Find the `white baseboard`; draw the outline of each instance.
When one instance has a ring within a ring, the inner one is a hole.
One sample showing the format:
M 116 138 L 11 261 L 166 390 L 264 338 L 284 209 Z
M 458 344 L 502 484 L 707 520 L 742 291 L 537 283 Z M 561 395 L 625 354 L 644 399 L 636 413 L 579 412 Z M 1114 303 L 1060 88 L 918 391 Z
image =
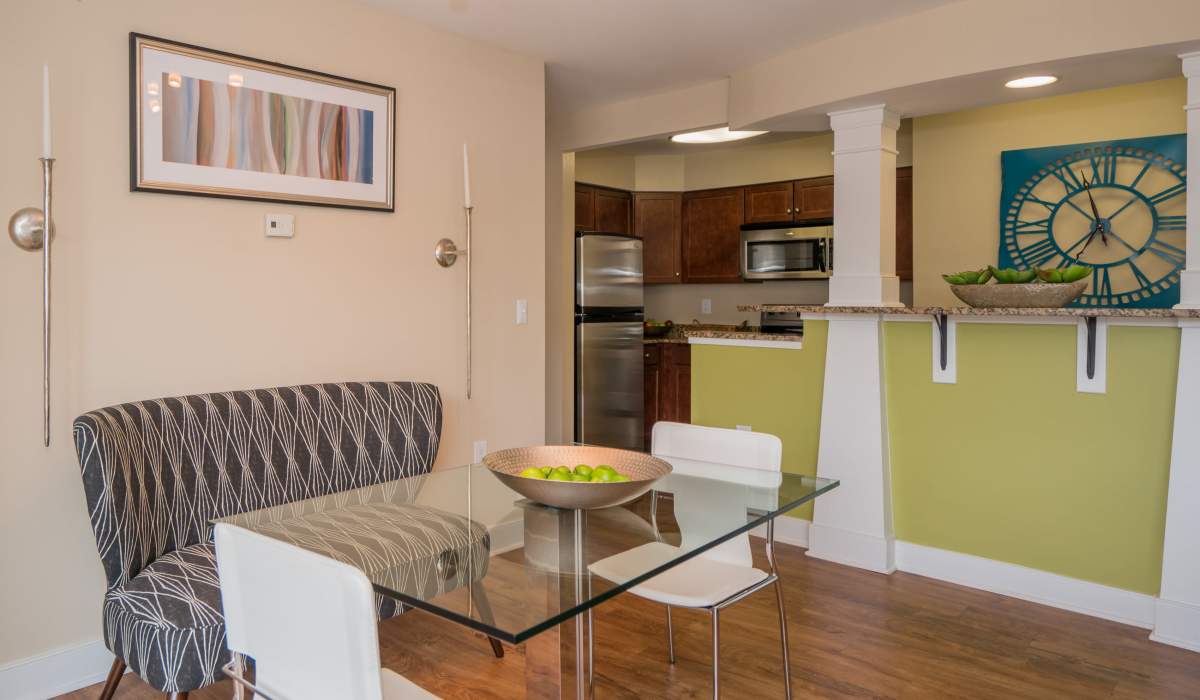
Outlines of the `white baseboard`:
M 44 700 L 104 681 L 111 667 L 114 657 L 100 639 L 17 661 L 0 668 L 0 700 Z
M 1154 626 L 1149 639 L 1200 653 L 1200 606 L 1160 598 L 1156 600 Z
M 809 530 L 809 544 L 808 555 L 820 559 L 886 574 L 896 571 L 894 549 L 894 543 L 886 539 L 847 530 L 814 523 Z
M 904 542 L 896 542 L 896 563 L 899 570 L 1088 615 L 1148 629 L 1154 627 L 1156 597 L 981 557 Z
M 780 543 L 806 548 L 809 546 L 809 530 L 811 522 L 806 519 L 783 516 L 775 519 L 775 540 Z M 766 525 L 760 525 L 751 531 L 751 535 L 756 537 L 765 538 L 766 534 Z

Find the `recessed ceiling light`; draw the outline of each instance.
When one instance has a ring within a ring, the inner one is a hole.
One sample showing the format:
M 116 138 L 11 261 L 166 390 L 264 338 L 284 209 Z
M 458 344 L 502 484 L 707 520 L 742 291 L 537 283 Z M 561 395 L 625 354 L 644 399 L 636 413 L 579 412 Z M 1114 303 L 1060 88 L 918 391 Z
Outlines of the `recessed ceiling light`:
M 731 131 L 727 126 L 714 129 L 678 134 L 671 137 L 672 142 L 695 144 L 706 144 L 726 142 L 746 139 L 766 133 L 766 131 Z
M 1048 85 L 1057 82 L 1059 78 L 1049 75 L 1040 75 L 1038 76 L 1028 76 L 1010 80 L 1005 83 L 1005 87 L 1017 89 L 1038 87 Z

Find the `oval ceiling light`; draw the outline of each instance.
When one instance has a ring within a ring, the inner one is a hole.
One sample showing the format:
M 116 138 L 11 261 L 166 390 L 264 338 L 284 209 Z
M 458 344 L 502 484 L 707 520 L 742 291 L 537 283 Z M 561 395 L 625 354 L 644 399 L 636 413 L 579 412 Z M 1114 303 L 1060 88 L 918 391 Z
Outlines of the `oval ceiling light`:
M 1010 80 L 1005 83 L 1005 87 L 1009 88 L 1018 89 L 1039 87 L 1051 84 L 1058 81 L 1058 77 L 1050 75 L 1040 75 L 1036 76 L 1028 76 Z
M 671 137 L 671 141 L 678 143 L 699 144 L 710 144 L 741 140 L 767 133 L 766 131 L 732 131 L 726 126 L 707 130 L 678 134 Z

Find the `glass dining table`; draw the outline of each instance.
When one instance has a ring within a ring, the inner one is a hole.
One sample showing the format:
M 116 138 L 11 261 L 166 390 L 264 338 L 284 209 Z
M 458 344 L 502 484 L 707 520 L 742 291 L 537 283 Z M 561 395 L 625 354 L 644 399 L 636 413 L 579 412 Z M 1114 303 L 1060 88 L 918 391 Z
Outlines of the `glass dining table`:
M 774 519 L 839 486 L 834 480 L 664 457 L 675 469 L 640 497 L 619 506 L 586 511 L 562 510 L 532 502 L 507 487 L 481 463 L 457 467 L 219 519 L 356 566 L 364 572 L 378 593 L 506 642 L 526 645 L 525 686 L 529 698 L 583 698 L 589 696 L 591 672 L 591 609 L 650 578 L 758 527 L 774 575 Z M 591 568 L 597 563 L 651 542 L 665 543 L 655 558 L 632 557 L 635 566 L 622 566 L 620 575 L 601 576 Z

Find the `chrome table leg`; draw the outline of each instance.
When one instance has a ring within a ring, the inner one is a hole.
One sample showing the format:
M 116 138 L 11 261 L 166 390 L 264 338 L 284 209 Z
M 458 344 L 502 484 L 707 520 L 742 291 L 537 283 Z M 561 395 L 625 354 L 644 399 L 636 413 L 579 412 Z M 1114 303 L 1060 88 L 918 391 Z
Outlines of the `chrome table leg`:
M 776 593 L 780 628 L 782 657 L 786 698 L 791 700 L 792 696 L 790 677 L 790 657 L 786 614 L 782 584 L 778 577 L 778 572 L 773 549 L 774 543 L 774 519 L 770 519 L 767 525 L 766 552 L 771 572 L 775 576 L 774 587 Z
M 673 639 L 672 609 L 670 605 L 666 605 L 668 647 L 668 659 L 670 664 L 674 664 L 676 660 Z

